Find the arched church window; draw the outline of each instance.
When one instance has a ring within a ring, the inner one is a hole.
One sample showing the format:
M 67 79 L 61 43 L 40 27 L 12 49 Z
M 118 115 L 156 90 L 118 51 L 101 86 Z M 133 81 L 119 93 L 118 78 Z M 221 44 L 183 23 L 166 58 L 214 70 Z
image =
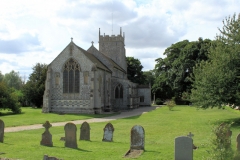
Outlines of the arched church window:
M 118 98 L 122 99 L 123 97 L 123 86 L 120 84 L 116 86 L 115 91 L 115 98 L 118 99 Z
M 63 93 L 79 93 L 80 85 L 80 66 L 75 60 L 71 58 L 64 64 L 63 75 Z

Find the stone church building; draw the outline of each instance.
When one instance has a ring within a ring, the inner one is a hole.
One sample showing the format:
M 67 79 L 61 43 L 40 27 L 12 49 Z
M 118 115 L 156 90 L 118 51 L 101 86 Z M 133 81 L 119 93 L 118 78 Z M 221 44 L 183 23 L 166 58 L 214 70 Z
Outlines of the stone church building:
M 76 45 L 72 40 L 58 56 L 48 65 L 47 78 L 45 84 L 45 90 L 43 98 L 43 105 L 42 112 L 45 113 L 51 112 L 60 113 L 79 113 L 100 114 L 104 112 L 123 110 L 133 108 L 137 108 L 140 106 L 151 106 L 151 89 L 149 85 L 139 85 L 128 80 L 127 77 L 127 67 L 125 45 L 125 35 L 120 28 L 120 35 L 101 35 L 99 30 L 99 49 L 95 48 L 92 41 L 92 46 L 87 51 Z

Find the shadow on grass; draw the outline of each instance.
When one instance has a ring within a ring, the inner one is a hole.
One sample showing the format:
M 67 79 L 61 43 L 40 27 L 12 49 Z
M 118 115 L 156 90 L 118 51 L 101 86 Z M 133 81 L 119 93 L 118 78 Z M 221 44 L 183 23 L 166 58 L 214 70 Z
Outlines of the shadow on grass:
M 85 152 L 93 152 L 91 151 L 79 148 L 75 148 L 65 147 L 53 146 L 55 148 L 66 148 L 80 151 Z M 51 148 L 51 147 L 50 146 L 50 148 Z
M 16 115 L 20 115 L 25 114 L 25 112 L 17 113 L 10 112 L 6 112 L 4 113 L 0 112 L 0 116 L 5 116 Z
M 157 153 L 162 153 L 158 151 L 145 150 L 144 152 Z

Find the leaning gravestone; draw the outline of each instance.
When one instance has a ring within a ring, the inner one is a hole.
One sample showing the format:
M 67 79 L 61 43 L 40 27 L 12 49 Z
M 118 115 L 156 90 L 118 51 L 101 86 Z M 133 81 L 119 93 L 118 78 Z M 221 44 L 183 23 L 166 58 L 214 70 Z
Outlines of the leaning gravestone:
M 130 149 L 125 155 L 126 158 L 136 158 L 141 155 L 144 151 L 145 139 L 145 132 L 143 127 L 139 125 L 136 125 L 132 127 L 131 132 L 131 142 Z
M 0 142 L 2 142 L 3 144 L 4 138 L 4 123 L 0 118 Z
M 45 128 L 45 132 L 42 134 L 42 139 L 40 143 L 41 145 L 48 146 L 52 147 L 53 146 L 52 137 L 51 133 L 49 132 L 49 128 L 53 126 L 48 122 L 50 121 L 46 121 L 44 125 L 43 123 L 43 127 Z
M 88 123 L 87 122 L 83 122 L 82 126 L 81 124 L 80 133 L 80 140 L 88 140 L 89 142 L 90 138 L 90 127 Z
M 112 124 L 111 123 L 107 123 L 107 124 L 104 129 L 103 128 L 104 133 L 102 141 L 111 142 L 113 141 L 113 136 L 114 128 Z
M 175 160 L 193 160 L 193 142 L 192 138 L 190 138 L 186 136 L 183 136 L 175 138 Z
M 76 136 L 77 128 L 75 124 L 71 123 L 67 123 L 64 127 L 65 133 L 65 147 L 73 148 L 77 148 L 77 143 Z

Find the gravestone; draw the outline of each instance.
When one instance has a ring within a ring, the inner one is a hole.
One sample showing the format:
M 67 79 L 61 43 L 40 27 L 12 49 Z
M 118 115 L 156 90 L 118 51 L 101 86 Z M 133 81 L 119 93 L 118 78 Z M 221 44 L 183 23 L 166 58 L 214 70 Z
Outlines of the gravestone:
M 113 141 L 113 136 L 114 128 L 112 124 L 111 123 L 107 123 L 107 124 L 104 129 L 103 128 L 104 133 L 102 141 L 111 142 Z
M 239 133 L 236 139 L 237 143 L 237 151 L 240 152 L 240 135 Z
M 3 144 L 4 138 L 4 123 L 0 118 L 0 142 L 2 142 Z
M 139 125 L 136 125 L 132 127 L 131 132 L 131 141 L 130 150 L 125 154 L 125 158 L 136 158 L 140 156 L 144 151 L 145 139 L 145 132 L 143 127 Z
M 175 160 L 193 160 L 193 142 L 192 138 L 186 136 L 183 136 L 175 138 Z
M 88 140 L 89 142 L 90 138 L 90 127 L 88 123 L 87 122 L 83 122 L 82 126 L 81 124 L 80 133 L 80 140 Z
M 67 123 L 64 127 L 65 133 L 65 147 L 73 148 L 77 148 L 77 143 L 76 136 L 77 128 L 75 124 L 71 123 Z
M 43 126 L 45 129 L 45 131 L 42 135 L 42 139 L 40 143 L 41 145 L 48 146 L 52 147 L 53 146 L 52 137 L 51 133 L 49 132 L 49 128 L 53 126 L 48 122 L 50 121 L 46 121 L 43 125 Z
M 132 127 L 131 132 L 131 145 L 130 149 L 144 150 L 145 140 L 145 134 L 144 129 L 143 127 L 139 125 L 136 125 Z

